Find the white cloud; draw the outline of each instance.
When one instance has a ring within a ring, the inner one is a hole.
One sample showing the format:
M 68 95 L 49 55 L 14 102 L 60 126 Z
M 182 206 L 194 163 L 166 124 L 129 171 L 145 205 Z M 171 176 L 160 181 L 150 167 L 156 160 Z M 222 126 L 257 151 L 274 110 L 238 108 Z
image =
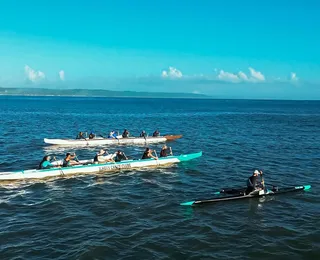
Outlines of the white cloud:
M 249 67 L 249 69 L 251 76 L 251 80 L 258 81 L 265 81 L 265 76 L 260 72 L 255 70 L 251 67 Z
M 239 82 L 240 81 L 240 77 L 239 79 L 238 75 L 228 72 L 226 72 L 222 70 L 221 69 L 218 75 L 218 79 L 222 80 L 223 81 L 235 82 Z
M 246 75 L 244 72 L 240 71 L 237 74 L 223 71 L 221 69 L 217 76 L 219 80 L 231 82 L 235 83 L 240 82 L 260 82 L 265 81 L 265 77 L 261 72 L 257 71 L 250 67 L 249 68 L 250 76 Z
M 164 77 L 168 77 L 168 75 L 167 71 L 164 70 L 164 72 L 163 70 L 161 76 Z
M 291 72 L 290 79 L 292 82 L 297 82 L 299 79 L 296 74 L 297 73 Z
M 65 72 L 62 70 L 60 70 L 59 73 L 59 77 L 61 81 L 64 81 L 65 79 Z
M 244 72 L 240 71 L 239 70 L 238 76 L 241 80 L 248 81 L 248 77 Z
M 25 72 L 25 73 L 28 79 L 33 82 L 41 81 L 41 80 L 45 79 L 45 75 L 44 73 L 40 71 L 36 71 L 27 65 L 26 64 L 24 68 Z
M 182 76 L 182 72 L 179 70 L 173 67 L 169 67 L 169 70 L 163 70 L 161 76 L 165 78 L 169 77 L 170 78 L 181 78 Z

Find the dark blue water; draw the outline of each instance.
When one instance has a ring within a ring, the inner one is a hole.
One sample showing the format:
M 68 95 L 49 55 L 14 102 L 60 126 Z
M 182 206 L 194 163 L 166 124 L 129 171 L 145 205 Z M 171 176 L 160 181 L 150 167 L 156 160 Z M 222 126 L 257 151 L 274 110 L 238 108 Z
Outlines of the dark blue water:
M 2 97 L 0 99 L 0 171 L 7 171 L 34 168 L 46 153 L 61 158 L 66 151 L 75 151 L 80 159 L 92 158 L 99 147 L 78 149 L 53 148 L 43 144 L 43 137 L 74 137 L 79 130 L 91 130 L 105 132 L 127 128 L 135 135 L 143 129 L 150 133 L 158 127 L 161 133 L 184 134 L 183 138 L 170 143 L 175 154 L 203 151 L 203 158 L 166 168 L 98 175 L 89 175 L 0 185 L 0 259 L 319 259 L 320 234 L 319 179 L 320 157 L 320 102 L 223 100 L 131 99 L 39 97 Z M 283 186 L 311 184 L 313 188 L 308 192 L 285 194 L 277 197 L 224 203 L 193 208 L 179 206 L 180 202 L 197 198 L 208 198 L 221 187 L 243 186 L 255 168 L 264 169 L 266 182 Z M 144 147 L 121 147 L 129 156 L 140 157 Z M 161 144 L 151 146 L 159 151 Z M 112 151 L 118 147 L 109 147 Z

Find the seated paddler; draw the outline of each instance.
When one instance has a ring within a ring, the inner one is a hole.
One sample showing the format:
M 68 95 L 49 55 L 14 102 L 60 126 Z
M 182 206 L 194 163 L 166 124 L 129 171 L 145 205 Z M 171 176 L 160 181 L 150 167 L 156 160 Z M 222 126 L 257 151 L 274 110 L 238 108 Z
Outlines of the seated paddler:
M 153 152 L 154 151 L 149 148 L 146 148 L 145 152 L 143 154 L 142 159 L 152 159 L 152 158 L 156 160 L 158 160 L 158 157 L 157 157 L 152 154 Z
M 116 132 L 114 130 L 110 132 L 108 136 L 108 138 L 118 139 L 117 136 Z
M 79 165 L 80 163 L 76 161 L 78 159 L 77 158 L 75 153 L 73 154 L 72 154 L 68 152 L 67 154 L 66 152 L 66 155 L 63 161 L 62 167 L 69 167 L 75 165 Z M 75 161 L 74 159 L 75 159 L 76 159 Z
M 123 152 L 119 150 L 116 152 L 116 154 L 114 158 L 115 162 L 120 162 L 124 160 L 128 160 L 128 159 L 124 152 Z
M 106 151 L 102 149 L 95 155 L 94 159 L 94 163 L 101 163 L 114 162 L 114 157 L 115 159 L 116 154 L 110 154 Z
M 160 153 L 160 157 L 167 157 L 168 155 L 172 155 L 172 150 L 170 146 L 169 148 L 165 145 L 164 145 L 161 150 Z
M 130 133 L 129 132 L 126 128 L 122 134 L 123 139 L 124 138 L 128 138 Z
M 259 182 L 258 181 L 258 175 L 262 176 L 263 172 L 258 170 L 255 170 L 252 175 L 252 176 L 249 177 L 247 181 L 247 185 L 246 194 L 248 194 L 256 190 L 261 190 L 263 186 L 263 183 Z
M 160 131 L 159 133 L 158 129 L 156 129 L 153 134 L 153 137 L 159 137 L 160 135 Z
M 91 132 L 89 135 L 89 139 L 91 139 L 95 138 L 95 136 L 94 132 Z
M 41 169 L 47 169 L 55 167 L 50 161 L 51 157 L 49 156 L 44 156 L 41 162 L 40 163 L 38 168 Z
M 86 139 L 83 132 L 79 132 L 76 138 L 77 139 Z
M 146 131 L 144 130 L 140 133 L 140 137 L 147 137 Z

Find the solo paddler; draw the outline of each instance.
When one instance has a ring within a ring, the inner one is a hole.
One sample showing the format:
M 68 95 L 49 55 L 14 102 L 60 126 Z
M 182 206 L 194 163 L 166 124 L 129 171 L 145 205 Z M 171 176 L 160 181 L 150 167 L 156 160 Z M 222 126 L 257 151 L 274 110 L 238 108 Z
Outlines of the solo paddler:
M 260 183 L 257 182 L 258 175 L 262 176 L 261 175 L 264 173 L 262 171 L 256 170 L 255 170 L 252 175 L 252 176 L 249 177 L 247 181 L 247 185 L 246 194 L 248 194 L 256 190 L 261 190 Z

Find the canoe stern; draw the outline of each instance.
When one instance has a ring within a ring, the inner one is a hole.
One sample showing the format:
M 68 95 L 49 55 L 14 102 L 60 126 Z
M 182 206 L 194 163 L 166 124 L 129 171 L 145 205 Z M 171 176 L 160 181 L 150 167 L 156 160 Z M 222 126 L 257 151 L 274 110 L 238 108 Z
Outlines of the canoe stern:
M 196 153 L 181 155 L 177 158 L 182 162 L 185 161 L 187 161 L 198 158 L 202 156 L 202 151 L 201 151 L 197 153 Z
M 167 135 L 163 136 L 165 137 L 167 141 L 171 141 L 182 138 L 182 135 Z

